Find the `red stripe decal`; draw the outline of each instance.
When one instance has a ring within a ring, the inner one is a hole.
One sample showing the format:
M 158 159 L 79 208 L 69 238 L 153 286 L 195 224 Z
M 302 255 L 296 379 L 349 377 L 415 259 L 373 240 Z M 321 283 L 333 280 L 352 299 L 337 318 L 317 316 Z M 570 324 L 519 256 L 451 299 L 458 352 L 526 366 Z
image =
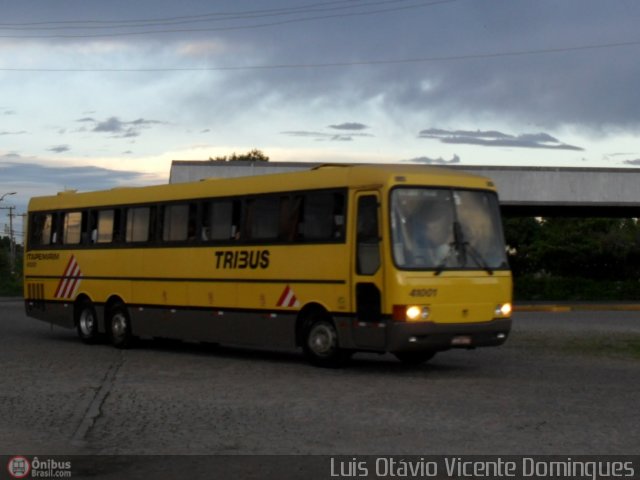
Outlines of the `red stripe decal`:
M 290 290 L 290 288 L 287 284 L 287 286 L 282 293 L 281 296 L 278 301 L 277 304 L 278 307 L 283 306 L 286 298 L 289 294 Z
M 66 288 L 67 279 L 69 272 L 73 265 L 75 260 L 73 254 L 70 258 L 68 263 L 63 274 L 63 279 L 62 277 L 55 292 L 54 296 L 55 298 L 59 298 L 61 294 L 63 289 L 63 284 Z

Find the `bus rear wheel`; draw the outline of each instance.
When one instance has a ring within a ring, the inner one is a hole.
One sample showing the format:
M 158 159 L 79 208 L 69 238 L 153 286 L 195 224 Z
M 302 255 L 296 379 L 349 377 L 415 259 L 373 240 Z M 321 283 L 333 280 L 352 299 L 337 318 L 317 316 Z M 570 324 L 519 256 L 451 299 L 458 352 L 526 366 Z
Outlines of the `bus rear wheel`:
M 337 368 L 345 364 L 352 353 L 339 347 L 338 334 L 334 324 L 331 319 L 319 314 L 312 314 L 307 323 L 307 327 L 305 331 L 303 349 L 306 357 L 313 365 L 330 368 Z
M 395 352 L 394 354 L 398 360 L 407 365 L 419 365 L 424 363 L 431 359 L 435 356 L 436 352 L 434 351 L 418 351 L 416 352 Z
M 85 299 L 78 304 L 76 308 L 76 326 L 79 338 L 85 343 L 90 344 L 97 343 L 100 339 L 98 328 L 98 323 L 96 311 L 91 300 Z
M 126 308 L 123 304 L 117 304 L 109 309 L 107 317 L 112 344 L 117 348 L 124 349 L 129 348 L 133 345 L 134 339 L 131 329 L 131 322 L 130 317 Z

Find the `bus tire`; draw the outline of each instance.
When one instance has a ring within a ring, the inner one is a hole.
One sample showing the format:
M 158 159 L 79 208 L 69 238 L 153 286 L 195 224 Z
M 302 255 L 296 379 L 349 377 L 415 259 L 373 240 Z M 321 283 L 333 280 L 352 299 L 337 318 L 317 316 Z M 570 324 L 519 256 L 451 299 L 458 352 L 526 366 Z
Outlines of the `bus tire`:
M 351 352 L 345 350 L 340 347 L 336 328 L 331 318 L 327 315 L 322 315 L 318 313 L 312 313 L 306 323 L 306 327 L 304 333 L 303 350 L 306 357 L 312 364 L 320 367 L 333 368 L 337 368 L 344 365 L 351 356 Z
M 100 340 L 100 336 L 98 328 L 98 320 L 95 308 L 92 302 L 87 297 L 78 303 L 75 310 L 75 322 L 79 338 L 86 344 L 95 344 Z
M 116 304 L 108 310 L 107 318 L 111 340 L 112 344 L 117 348 L 122 349 L 130 348 L 134 342 L 134 338 L 132 334 L 130 317 L 127 308 L 122 304 Z
M 434 357 L 437 352 L 435 351 L 430 351 L 426 351 L 408 352 L 395 352 L 394 354 L 398 360 L 407 365 L 411 365 L 415 366 L 420 365 L 428 361 Z

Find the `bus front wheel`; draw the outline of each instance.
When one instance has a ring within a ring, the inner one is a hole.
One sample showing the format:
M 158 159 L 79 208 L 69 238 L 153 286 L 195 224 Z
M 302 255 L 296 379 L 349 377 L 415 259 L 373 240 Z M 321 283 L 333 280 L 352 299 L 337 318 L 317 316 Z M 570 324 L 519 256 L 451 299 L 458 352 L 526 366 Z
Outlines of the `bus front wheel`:
M 131 347 L 133 343 L 134 338 L 131 332 L 131 319 L 125 306 L 121 304 L 118 304 L 109 309 L 108 318 L 108 322 L 112 344 L 117 348 L 124 349 Z
M 336 368 L 342 366 L 350 357 L 350 352 L 340 348 L 339 344 L 337 331 L 331 319 L 321 315 L 313 314 L 308 320 L 304 338 L 303 348 L 306 358 L 313 364 L 321 367 Z
M 76 325 L 79 338 L 85 343 L 89 344 L 93 344 L 98 342 L 100 338 L 96 311 L 91 300 L 85 299 L 78 304 L 76 308 Z

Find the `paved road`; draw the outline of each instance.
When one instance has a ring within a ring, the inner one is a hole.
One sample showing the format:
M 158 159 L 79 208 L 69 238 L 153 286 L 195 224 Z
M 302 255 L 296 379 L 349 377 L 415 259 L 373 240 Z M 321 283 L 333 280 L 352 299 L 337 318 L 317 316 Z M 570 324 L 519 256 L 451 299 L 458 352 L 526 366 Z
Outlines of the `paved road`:
M 415 368 L 405 367 L 390 356 L 358 355 L 348 368 L 336 371 L 309 367 L 298 352 L 271 352 L 181 344 L 168 345 L 147 341 L 134 350 L 120 351 L 106 345 L 88 346 L 81 343 L 73 331 L 53 327 L 24 316 L 20 302 L 0 302 L 0 454 L 307 454 L 457 454 L 637 454 L 640 449 L 640 312 L 517 313 L 512 336 L 504 347 L 440 353 L 430 364 Z

